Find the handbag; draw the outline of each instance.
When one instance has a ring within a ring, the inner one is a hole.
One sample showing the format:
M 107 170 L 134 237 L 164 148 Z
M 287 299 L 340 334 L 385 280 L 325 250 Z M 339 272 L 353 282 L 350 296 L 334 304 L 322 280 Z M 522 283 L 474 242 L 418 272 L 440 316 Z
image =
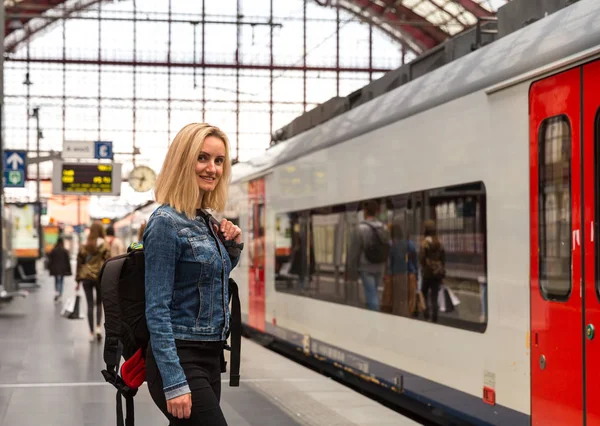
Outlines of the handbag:
M 68 319 L 80 319 L 84 317 L 80 315 L 81 298 L 81 294 L 79 290 L 75 295 L 68 298 L 66 302 L 63 306 L 61 313 L 61 317 L 62 316 Z
M 456 306 L 461 303 L 458 298 L 450 288 L 444 285 L 440 285 L 440 290 L 438 296 L 438 304 L 440 312 L 450 313 L 454 311 Z

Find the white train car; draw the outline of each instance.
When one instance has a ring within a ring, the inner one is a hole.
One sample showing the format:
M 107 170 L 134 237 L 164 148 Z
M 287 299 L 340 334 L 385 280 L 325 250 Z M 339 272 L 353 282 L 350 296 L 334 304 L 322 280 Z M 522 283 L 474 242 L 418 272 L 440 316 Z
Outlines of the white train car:
M 138 234 L 141 227 L 146 223 L 150 216 L 158 206 L 158 203 L 150 201 L 135 209 L 135 210 L 114 223 L 115 237 L 120 239 L 127 248 L 132 242 L 138 242 Z
M 239 283 L 246 326 L 294 346 L 310 359 L 318 359 L 385 389 L 393 400 L 416 402 L 426 413 L 460 423 L 514 425 L 600 425 L 600 338 L 595 338 L 594 325 L 600 325 L 597 229 L 600 196 L 596 196 L 600 179 L 600 4 L 595 0 L 584 0 L 274 147 L 252 162 L 236 165 L 228 212 L 234 212 L 244 230 L 246 249 L 233 275 Z M 347 253 L 356 224 L 362 219 L 361 202 L 375 199 L 380 205 L 380 217 L 406 245 L 420 246 L 423 219 L 435 219 L 448 256 L 445 284 L 454 294 L 435 324 L 399 306 L 389 293 L 404 288 L 388 278 L 379 288 L 379 311 L 367 310 L 361 284 L 347 279 Z

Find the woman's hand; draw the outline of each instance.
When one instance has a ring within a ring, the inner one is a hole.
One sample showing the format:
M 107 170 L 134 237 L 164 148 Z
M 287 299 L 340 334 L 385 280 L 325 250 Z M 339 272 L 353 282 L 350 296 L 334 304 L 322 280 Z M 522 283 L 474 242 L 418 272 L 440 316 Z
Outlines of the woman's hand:
M 176 397 L 167 401 L 167 409 L 170 414 L 177 418 L 181 419 L 185 418 L 186 419 L 190 418 L 191 414 L 192 401 L 191 398 L 191 393 L 187 393 L 178 397 Z
M 239 244 L 242 242 L 242 232 L 240 228 L 229 221 L 225 219 L 223 219 L 220 226 L 220 230 L 223 234 L 226 240 L 233 240 Z

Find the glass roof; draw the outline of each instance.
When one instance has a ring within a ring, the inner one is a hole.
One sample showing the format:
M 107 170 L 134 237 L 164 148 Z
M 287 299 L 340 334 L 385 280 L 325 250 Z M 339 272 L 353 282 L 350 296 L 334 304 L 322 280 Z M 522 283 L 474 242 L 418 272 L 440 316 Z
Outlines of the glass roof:
M 337 0 L 340 6 L 378 25 L 394 38 L 416 53 L 420 53 L 473 26 L 477 23 L 478 17 L 487 17 L 494 16 L 498 8 L 506 4 L 508 0 Z
M 458 1 L 450 0 L 402 0 L 401 4 L 409 8 L 432 24 L 439 27 L 450 35 L 454 35 L 477 23 L 477 17 Z M 494 6 L 494 3 L 501 5 L 507 1 L 475 0 L 470 1 L 475 3 L 490 13 L 495 13 L 498 6 Z

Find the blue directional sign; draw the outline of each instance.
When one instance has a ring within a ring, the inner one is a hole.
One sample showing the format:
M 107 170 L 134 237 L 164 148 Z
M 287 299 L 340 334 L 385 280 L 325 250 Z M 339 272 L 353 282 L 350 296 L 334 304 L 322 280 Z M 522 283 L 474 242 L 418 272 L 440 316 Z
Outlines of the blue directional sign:
M 3 179 L 5 188 L 25 188 L 26 173 L 27 167 L 26 161 L 27 155 L 25 150 L 5 150 L 4 153 L 3 166 L 4 174 Z
M 106 141 L 95 141 L 94 145 L 95 159 L 113 159 L 112 142 Z

